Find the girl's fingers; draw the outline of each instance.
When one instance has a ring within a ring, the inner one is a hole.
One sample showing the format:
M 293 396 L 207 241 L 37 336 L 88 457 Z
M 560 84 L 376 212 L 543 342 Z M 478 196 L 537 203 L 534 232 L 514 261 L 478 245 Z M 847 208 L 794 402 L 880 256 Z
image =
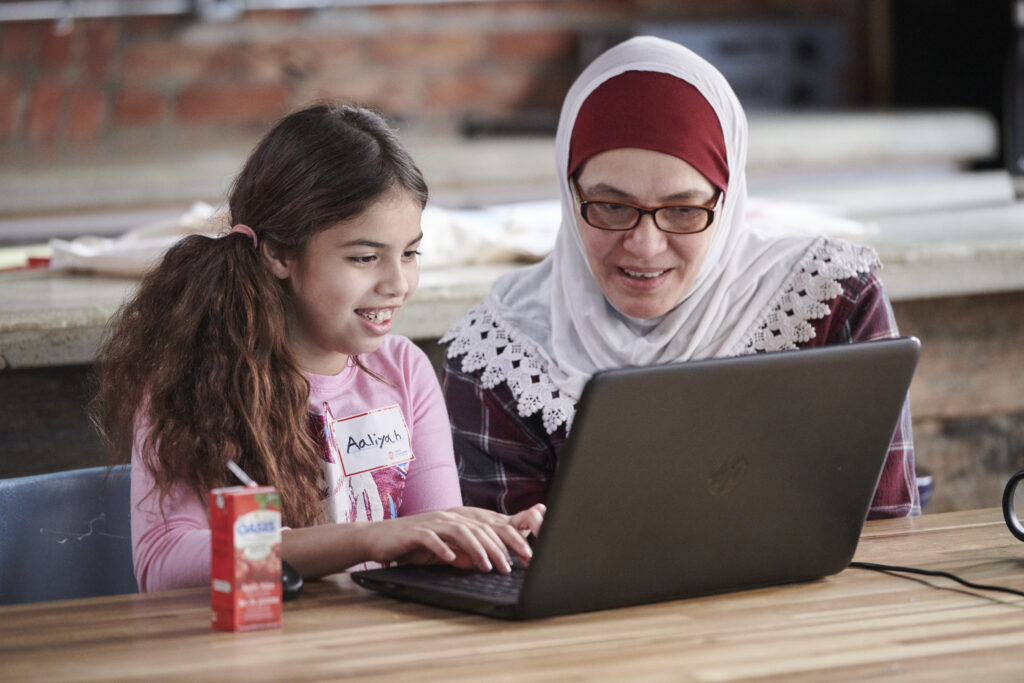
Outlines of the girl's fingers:
M 532 556 L 532 548 L 521 533 L 514 527 L 508 524 L 497 526 L 492 528 L 499 537 L 503 547 L 507 547 L 518 556 L 523 562 L 528 564 Z
M 539 532 L 545 509 L 541 503 L 511 517 L 500 513 L 474 508 L 459 508 L 446 512 L 429 513 L 408 518 L 410 522 L 415 520 L 414 543 L 427 550 L 444 563 L 463 565 L 468 561 L 483 571 L 497 570 L 506 573 L 511 571 L 511 550 L 527 564 L 532 556 L 532 550 L 525 537 Z
M 546 508 L 544 504 L 539 503 L 511 517 L 497 512 L 478 508 L 466 507 L 453 509 L 451 512 L 487 525 L 498 536 L 497 541 L 503 549 L 508 548 L 527 563 L 532 556 L 532 550 L 525 538 L 532 534 L 537 535 L 542 525 Z M 509 550 L 505 550 L 507 558 Z
M 539 503 L 510 517 L 510 523 L 523 533 L 527 535 L 531 533 L 535 536 L 539 535 L 546 511 L 546 505 Z
M 393 560 L 403 563 L 455 562 L 457 554 L 430 525 L 413 517 L 379 522 L 379 527 L 371 527 L 370 535 L 374 538 L 376 548 L 371 556 L 386 565 Z
M 488 524 L 480 524 L 473 528 L 477 533 L 488 554 L 491 565 L 503 573 L 507 573 L 511 571 L 511 561 L 508 550 L 502 536 L 498 531 L 499 527 Z
M 486 537 L 488 541 L 487 547 L 492 559 L 492 563 L 503 573 L 507 573 L 511 571 L 511 560 L 505 539 L 507 535 L 500 532 L 510 528 L 507 523 L 500 525 L 481 525 L 480 530 Z
M 532 550 L 522 535 L 511 523 L 511 518 L 504 514 L 488 511 L 486 515 L 476 516 L 475 508 L 471 513 L 477 519 L 482 518 L 481 529 L 492 540 L 493 546 L 500 554 L 500 562 L 496 562 L 503 570 L 502 563 L 511 571 L 511 559 L 509 555 L 510 550 L 527 562 L 532 555 Z
M 445 540 L 456 545 L 460 550 L 471 558 L 476 566 L 482 571 L 490 571 L 494 568 L 491 559 L 493 552 L 493 541 L 484 534 L 479 533 L 480 526 L 473 526 L 464 520 L 447 521 L 443 524 L 441 533 Z M 492 546 L 490 550 L 484 546 Z
M 494 568 L 504 573 L 511 571 L 511 561 L 505 540 L 506 535 L 498 532 L 500 528 L 510 529 L 506 518 L 498 513 L 481 517 L 475 514 L 468 515 L 459 510 L 451 514 L 457 520 L 455 524 L 468 532 L 479 545 L 485 554 L 485 563 L 477 562 L 477 566 L 486 572 Z M 502 520 L 506 520 L 501 524 L 496 524 L 491 520 Z
M 433 530 L 428 528 L 419 529 L 418 541 L 420 545 L 431 552 L 441 561 L 450 563 L 456 560 L 457 556 L 456 552 L 446 544 L 444 540 Z

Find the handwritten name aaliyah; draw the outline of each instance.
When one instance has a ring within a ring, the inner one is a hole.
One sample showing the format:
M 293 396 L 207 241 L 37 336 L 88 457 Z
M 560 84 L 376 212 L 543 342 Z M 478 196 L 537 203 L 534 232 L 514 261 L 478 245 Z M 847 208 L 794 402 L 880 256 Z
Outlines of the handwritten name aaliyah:
M 381 448 L 389 444 L 399 443 L 404 440 L 403 435 L 396 429 L 389 432 L 379 433 L 369 432 L 358 439 L 350 435 L 348 439 L 346 453 L 352 453 L 354 449 L 357 452 L 370 447 Z

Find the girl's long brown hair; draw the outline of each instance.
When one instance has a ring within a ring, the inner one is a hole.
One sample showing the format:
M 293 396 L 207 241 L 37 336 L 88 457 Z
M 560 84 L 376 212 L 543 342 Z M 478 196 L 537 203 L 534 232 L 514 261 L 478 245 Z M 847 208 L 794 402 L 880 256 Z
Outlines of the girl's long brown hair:
M 320 448 L 309 428 L 309 383 L 294 360 L 288 342 L 288 288 L 271 273 L 249 236 L 238 233 L 215 239 L 196 235 L 180 240 L 142 281 L 136 294 L 111 320 L 95 365 L 100 389 L 90 404 L 91 416 L 109 442 L 115 463 L 129 461 L 138 426 L 148 423 L 142 462 L 154 477 L 161 504 L 174 487 L 183 486 L 206 504 L 209 489 L 234 484 L 226 463 L 233 459 L 255 480 L 278 487 L 282 495 L 284 524 L 297 527 L 315 523 L 320 516 Z M 256 147 L 235 182 L 228 201 L 232 223 L 249 225 L 264 242 L 287 254 L 300 254 L 315 233 L 361 214 L 390 189 L 401 187 L 425 206 L 428 192 L 421 174 L 386 122 L 371 110 L 320 103 L 279 120 Z

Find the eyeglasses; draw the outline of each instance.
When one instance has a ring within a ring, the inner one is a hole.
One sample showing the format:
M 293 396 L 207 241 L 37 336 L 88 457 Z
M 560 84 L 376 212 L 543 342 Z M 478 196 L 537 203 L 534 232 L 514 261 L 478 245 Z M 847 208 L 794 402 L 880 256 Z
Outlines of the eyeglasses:
M 612 231 L 627 231 L 635 228 L 644 215 L 651 215 L 657 228 L 663 232 L 675 234 L 690 234 L 699 233 L 707 229 L 714 219 L 716 207 L 722 191 L 716 192 L 710 207 L 699 205 L 666 205 L 648 208 L 621 202 L 599 201 L 586 200 L 583 196 L 576 177 L 571 177 L 572 182 L 579 204 L 581 215 L 587 224 L 598 229 Z

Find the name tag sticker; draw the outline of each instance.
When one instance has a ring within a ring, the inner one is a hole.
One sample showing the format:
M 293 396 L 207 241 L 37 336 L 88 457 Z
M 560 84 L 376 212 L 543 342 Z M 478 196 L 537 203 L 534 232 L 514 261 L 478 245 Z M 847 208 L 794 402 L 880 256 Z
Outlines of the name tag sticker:
M 346 477 L 400 464 L 414 460 L 404 416 L 397 404 L 344 418 L 333 420 L 330 424 L 331 435 L 337 452 L 341 457 L 342 468 Z

